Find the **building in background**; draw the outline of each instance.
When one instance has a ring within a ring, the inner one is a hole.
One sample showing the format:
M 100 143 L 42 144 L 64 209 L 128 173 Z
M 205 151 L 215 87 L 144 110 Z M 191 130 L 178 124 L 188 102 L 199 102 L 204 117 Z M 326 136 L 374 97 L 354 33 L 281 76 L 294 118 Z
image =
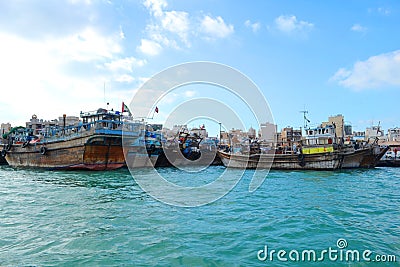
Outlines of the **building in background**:
M 278 131 L 277 130 L 277 125 L 267 122 L 265 123 L 261 123 L 259 131 L 259 138 L 267 143 L 275 143 L 277 139 L 278 140 L 280 140 L 280 138 L 278 139 L 277 136 Z
M 282 144 L 288 144 L 289 146 L 294 143 L 298 143 L 301 141 L 302 137 L 302 130 L 300 129 L 293 129 L 293 127 L 286 127 L 281 130 L 280 140 L 279 138 L 278 141 L 279 142 Z
M 334 125 L 335 129 L 335 133 L 337 138 L 344 138 L 345 136 L 345 131 L 344 116 L 341 114 L 337 114 L 339 115 L 328 117 L 328 122 L 322 122 L 321 126 L 324 128 L 328 125 Z M 351 131 L 350 134 L 351 136 Z
M 365 133 L 365 138 L 366 140 L 378 138 L 379 139 L 383 139 L 384 137 L 384 131 L 379 128 L 381 127 L 377 126 L 370 126 L 372 127 L 367 127 Z
M 248 137 L 251 139 L 255 139 L 257 137 L 256 132 L 256 130 L 254 128 L 250 127 L 248 131 Z
M 400 141 L 400 128 L 396 127 L 394 128 L 389 128 L 387 132 L 387 141 Z
M 1 136 L 6 133 L 10 131 L 11 129 L 11 124 L 9 123 L 1 123 L 0 132 Z
M 35 116 L 35 113 L 30 120 L 30 121 L 26 122 L 26 128 L 31 129 L 33 134 L 36 135 L 40 134 L 41 130 L 45 128 L 53 127 L 57 126 L 61 127 L 66 126 L 66 127 L 71 126 L 76 126 L 81 122 L 79 117 L 73 116 L 63 116 L 58 118 L 58 121 L 57 119 L 49 120 L 38 119 L 36 114 Z M 65 125 L 64 122 L 64 117 L 65 119 Z
M 352 125 L 348 124 L 345 124 L 344 127 L 344 134 L 347 138 L 347 136 L 352 136 L 353 132 L 352 129 Z

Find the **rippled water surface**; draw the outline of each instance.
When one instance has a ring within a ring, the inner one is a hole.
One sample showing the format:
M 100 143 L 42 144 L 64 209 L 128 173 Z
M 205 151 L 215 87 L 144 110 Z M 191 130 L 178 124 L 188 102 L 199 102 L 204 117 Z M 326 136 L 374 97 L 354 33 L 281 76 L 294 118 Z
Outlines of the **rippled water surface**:
M 182 208 L 170 206 L 157 201 L 141 190 L 127 170 L 104 172 L 75 172 L 41 171 L 29 169 L 18 169 L 2 166 L 0 172 L 0 266 L 74 266 L 78 265 L 97 266 L 283 266 L 290 265 L 274 258 L 261 261 L 257 258 L 258 251 L 266 248 L 285 251 L 312 249 L 320 251 L 329 247 L 337 249 L 337 239 L 344 238 L 347 242 L 347 249 L 371 250 L 374 254 L 397 255 L 397 262 L 382 264 L 378 266 L 400 266 L 400 168 L 378 168 L 371 170 L 360 170 L 333 172 L 306 172 L 272 171 L 259 189 L 252 193 L 247 191 L 253 172 L 248 170 L 234 189 L 218 201 L 197 208 Z M 186 173 L 173 168 L 158 169 L 160 173 L 172 182 L 196 186 L 207 183 L 224 171 L 224 167 L 211 167 L 200 173 Z M 338 265 L 365 266 L 367 262 L 334 262 L 326 260 L 313 265 Z M 310 262 L 291 262 L 293 266 L 303 265 L 308 266 Z

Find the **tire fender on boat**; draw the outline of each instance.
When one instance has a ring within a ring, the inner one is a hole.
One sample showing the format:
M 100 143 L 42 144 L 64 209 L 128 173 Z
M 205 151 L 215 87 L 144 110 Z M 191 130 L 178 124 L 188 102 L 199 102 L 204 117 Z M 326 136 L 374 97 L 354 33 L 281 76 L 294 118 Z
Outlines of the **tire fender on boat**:
M 39 151 L 41 153 L 39 154 L 45 155 L 47 152 L 47 148 L 43 146 L 44 147 L 41 147 Z
M 298 154 L 299 165 L 302 167 L 306 166 L 305 165 L 304 155 L 305 154 L 302 153 Z
M 151 144 L 150 148 L 151 152 L 155 152 L 156 149 L 154 144 Z
M 4 148 L 1 152 L 1 156 L 4 158 L 7 154 L 7 152 Z
M 29 145 L 29 141 L 25 141 L 22 145 L 23 148 L 27 147 Z
M 8 143 L 5 148 L 7 152 L 8 151 L 11 149 L 12 144 L 10 143 Z

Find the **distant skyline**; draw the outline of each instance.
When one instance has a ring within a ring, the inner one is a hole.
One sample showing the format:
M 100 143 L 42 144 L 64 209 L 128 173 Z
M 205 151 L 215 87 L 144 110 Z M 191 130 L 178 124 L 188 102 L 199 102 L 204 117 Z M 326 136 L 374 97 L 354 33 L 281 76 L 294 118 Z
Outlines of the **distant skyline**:
M 384 130 L 400 126 L 399 106 L 400 88 L 400 1 L 267 1 L 196 0 L 188 1 L 157 0 L 131 1 L 99 1 L 85 0 L 45 1 L 34 0 L 30 1 L 0 1 L 0 69 L 1 77 L 0 122 L 21 125 L 35 114 L 44 119 L 54 119 L 64 114 L 78 116 L 80 111 L 95 110 L 109 102 L 109 107 L 120 111 L 122 102 L 129 103 L 141 84 L 155 74 L 173 65 L 194 61 L 210 61 L 228 65 L 244 73 L 260 88 L 267 100 L 279 129 L 290 125 L 297 128 L 303 125 L 303 110 L 308 110 L 308 117 L 315 125 L 337 114 L 343 114 L 355 131 L 363 131 L 367 127 L 380 123 Z M 236 108 L 237 102 L 211 86 L 190 85 L 170 93 L 157 104 L 159 111 L 149 123 L 162 123 L 177 104 L 193 98 L 210 96 Z M 214 133 L 219 126 L 215 123 L 209 127 Z M 250 119 L 246 123 L 256 129 L 254 122 Z

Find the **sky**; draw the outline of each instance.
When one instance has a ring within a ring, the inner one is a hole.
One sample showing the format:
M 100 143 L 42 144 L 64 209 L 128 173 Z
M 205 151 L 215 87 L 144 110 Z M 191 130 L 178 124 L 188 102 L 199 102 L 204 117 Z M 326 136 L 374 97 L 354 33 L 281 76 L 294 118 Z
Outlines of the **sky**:
M 384 129 L 400 126 L 399 106 L 400 84 L 400 1 L 341 0 L 315 1 L 280 1 L 258 0 L 251 1 L 211 0 L 162 0 L 110 1 L 79 0 L 51 1 L 31 0 L 27 1 L 0 1 L 0 122 L 10 122 L 14 125 L 23 124 L 34 114 L 43 119 L 54 119 L 64 114 L 79 116 L 79 112 L 94 110 L 109 103 L 109 109 L 120 110 L 122 101 L 129 103 L 140 86 L 154 75 L 171 66 L 191 61 L 211 61 L 230 66 L 250 78 L 259 88 L 268 102 L 278 128 L 292 126 L 297 128 L 303 125 L 302 110 L 307 110 L 311 123 L 316 125 L 332 115 L 343 114 L 347 123 L 353 125 L 353 130 L 361 130 L 379 123 Z M 244 114 L 236 100 L 212 85 L 191 85 L 172 92 L 155 104 L 159 109 L 151 122 L 161 123 L 178 104 L 197 97 L 213 97 Z M 242 114 L 247 127 L 256 127 L 253 119 Z M 189 126 L 197 126 L 201 121 L 192 121 Z M 216 122 L 209 128 L 216 129 Z

